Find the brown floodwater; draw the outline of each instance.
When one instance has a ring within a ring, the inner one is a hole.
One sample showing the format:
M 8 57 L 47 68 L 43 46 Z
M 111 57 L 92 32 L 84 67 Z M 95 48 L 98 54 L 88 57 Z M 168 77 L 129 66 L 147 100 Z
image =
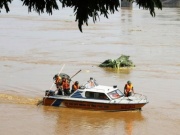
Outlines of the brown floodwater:
M 0 135 L 57 135 L 61 134 L 68 135 L 82 135 L 86 134 L 101 135 L 116 135 L 120 134 L 125 135 L 175 135 L 179 134 L 180 116 L 180 43 L 180 8 L 165 8 L 162 10 L 156 10 L 156 18 L 150 16 L 149 11 L 145 10 L 133 9 L 121 9 L 113 15 L 110 15 L 108 20 L 100 16 L 100 20 L 95 25 L 90 19 L 89 26 L 84 25 L 82 34 L 78 29 L 72 9 L 65 9 L 55 12 L 53 16 L 43 15 L 38 15 L 35 13 L 27 13 L 27 8 L 19 6 L 18 2 L 11 5 L 11 11 L 7 15 L 3 10 L 0 16 L 0 89 Z M 143 107 L 141 111 L 109 112 L 72 109 L 42 106 L 35 106 L 44 95 L 45 90 L 50 89 L 53 83 L 53 76 L 62 69 L 62 73 L 66 73 L 72 76 L 81 69 L 82 71 L 73 78 L 73 82 L 77 80 L 82 84 L 90 78 L 88 77 L 93 77 L 97 80 L 99 84 L 108 85 L 116 85 L 122 90 L 127 80 L 131 80 L 134 86 L 135 92 L 144 94 L 148 97 L 149 103 Z M 97 66 L 107 59 L 115 59 L 123 54 L 129 56 L 137 67 L 130 69 L 105 69 Z

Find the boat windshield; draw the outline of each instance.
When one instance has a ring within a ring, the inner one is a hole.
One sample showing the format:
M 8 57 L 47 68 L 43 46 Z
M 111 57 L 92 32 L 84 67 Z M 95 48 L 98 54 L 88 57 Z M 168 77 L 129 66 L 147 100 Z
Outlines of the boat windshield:
M 116 90 L 115 90 L 111 92 L 108 93 L 109 97 L 113 99 L 116 99 L 121 97 L 125 95 L 118 89 Z

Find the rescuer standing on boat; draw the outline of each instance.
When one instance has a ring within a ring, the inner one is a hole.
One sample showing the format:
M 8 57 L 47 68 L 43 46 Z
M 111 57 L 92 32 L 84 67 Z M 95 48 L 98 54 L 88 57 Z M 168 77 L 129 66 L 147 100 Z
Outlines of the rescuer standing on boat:
M 85 85 L 86 88 L 92 88 L 96 86 L 97 86 L 99 85 L 95 82 L 97 81 L 91 77 L 90 78 L 89 82 L 88 80 L 87 83 Z
M 74 93 L 78 88 L 79 90 L 79 82 L 77 80 L 72 86 L 71 94 L 72 93 Z
M 95 83 L 93 78 L 91 76 L 89 82 L 88 80 L 90 88 L 95 87 Z
M 127 81 L 127 84 L 125 84 L 124 89 L 124 93 L 126 97 L 133 95 L 131 94 L 134 93 L 133 86 L 131 82 L 132 81 Z
M 64 76 L 62 80 L 62 85 L 64 93 L 64 95 L 69 96 L 70 94 L 70 84 L 68 80 L 67 80 Z
M 59 75 L 55 75 L 55 80 L 56 88 L 58 89 L 60 86 L 61 81 L 62 83 L 61 77 Z
M 55 78 L 55 81 L 56 87 L 58 91 L 57 95 L 62 95 L 62 80 L 60 76 L 59 75 L 55 75 L 54 80 Z

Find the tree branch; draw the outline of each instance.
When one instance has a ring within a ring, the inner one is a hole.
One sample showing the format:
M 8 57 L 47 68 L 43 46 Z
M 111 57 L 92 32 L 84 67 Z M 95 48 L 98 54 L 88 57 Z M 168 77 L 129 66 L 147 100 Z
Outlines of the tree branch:
M 79 22 L 78 23 L 79 30 L 82 32 L 82 25 L 85 23 L 87 26 L 88 24 L 89 17 L 92 17 L 94 23 L 96 22 L 100 15 L 104 15 L 104 17 L 108 18 L 109 13 L 114 14 L 115 11 L 118 11 L 118 7 L 120 7 L 120 5 L 119 0 L 59 0 L 59 2 L 62 3 L 62 7 L 64 8 L 66 7 L 70 7 L 74 9 L 74 14 L 76 17 L 75 21 Z M 53 14 L 53 10 L 59 10 L 59 8 L 57 2 L 58 0 L 21 0 L 23 3 L 23 5 L 28 7 L 28 12 L 31 12 L 32 10 L 38 13 L 39 14 L 41 14 L 45 12 L 51 15 Z M 150 13 L 154 18 L 155 14 L 155 7 L 159 8 L 157 9 L 162 9 L 162 4 L 160 0 L 126 0 L 128 1 L 133 3 L 133 2 L 137 3 L 138 6 L 139 4 L 139 8 L 148 9 L 149 9 Z M 12 0 L 0 0 L 0 12 L 3 7 L 5 7 L 7 13 L 8 12 L 11 11 L 10 10 L 7 4 L 12 2 Z
M 13 0 L 0 0 L 0 12 L 1 14 L 1 10 L 4 6 L 7 13 L 10 11 L 8 4 L 9 3 L 13 2 L 11 1 Z

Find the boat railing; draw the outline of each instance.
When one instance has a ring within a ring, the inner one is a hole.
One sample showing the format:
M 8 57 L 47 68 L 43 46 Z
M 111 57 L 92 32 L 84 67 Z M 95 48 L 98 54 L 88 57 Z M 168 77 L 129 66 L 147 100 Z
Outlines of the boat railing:
M 142 101 L 142 100 L 146 100 L 144 101 L 149 102 L 147 100 L 147 96 L 146 96 L 142 94 L 137 93 L 133 93 L 132 95 L 128 97 L 124 96 L 120 99 L 119 103 L 120 103 L 125 99 L 130 101 L 127 103 L 131 103 L 131 101 L 134 100 L 129 97 L 135 97 L 140 100 L 139 101 L 138 103 Z
M 140 99 L 139 103 L 142 99 L 143 100 L 147 101 L 147 96 L 143 95 L 144 94 L 134 93 L 132 96 Z
M 130 101 L 128 102 L 129 104 L 132 100 L 125 96 L 124 96 L 120 99 L 119 103 L 120 103 L 125 99 Z
M 135 93 L 131 96 L 141 98 L 145 100 L 147 99 L 147 96 L 143 95 L 144 94 Z
M 130 104 L 132 100 L 127 97 L 123 96 L 124 97 L 120 98 L 119 102 L 116 103 L 120 103 L 124 100 L 128 101 L 126 100 L 128 100 L 130 101 L 125 103 L 128 104 Z M 116 101 L 115 100 L 111 100 L 110 103 L 115 103 Z

